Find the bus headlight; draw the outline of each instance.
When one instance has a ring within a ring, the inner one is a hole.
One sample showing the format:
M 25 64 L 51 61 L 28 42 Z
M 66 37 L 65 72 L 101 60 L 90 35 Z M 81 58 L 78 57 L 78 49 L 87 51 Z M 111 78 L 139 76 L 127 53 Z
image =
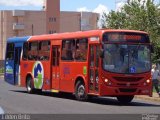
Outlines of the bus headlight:
M 104 81 L 105 81 L 105 84 L 109 85 L 109 86 L 113 84 L 106 78 Z
M 145 86 L 151 82 L 151 81 L 152 80 L 148 79 L 142 84 Z
M 149 78 L 147 81 L 146 79 L 146 83 L 150 83 L 151 82 Z
M 105 79 L 106 84 L 109 80 L 107 79 Z

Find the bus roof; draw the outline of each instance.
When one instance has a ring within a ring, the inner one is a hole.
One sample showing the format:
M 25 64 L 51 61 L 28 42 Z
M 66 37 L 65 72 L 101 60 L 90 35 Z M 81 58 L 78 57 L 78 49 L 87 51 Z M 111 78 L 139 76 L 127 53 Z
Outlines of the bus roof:
M 45 40 L 58 39 L 56 40 L 63 39 L 67 39 L 78 38 L 82 38 L 82 36 L 84 37 L 99 36 L 103 34 L 105 32 L 131 32 L 138 33 L 147 34 L 146 32 L 134 30 L 130 30 L 114 29 L 101 29 L 99 30 L 82 31 L 72 32 L 61 33 L 51 34 L 47 34 L 34 36 L 33 35 L 29 41 L 41 40 Z
M 82 38 L 82 36 L 85 37 L 97 36 L 101 36 L 104 32 L 131 32 L 138 33 L 147 34 L 147 32 L 140 31 L 136 30 L 132 30 L 116 29 L 100 29 L 98 30 L 83 31 L 71 32 L 60 33 L 52 34 L 48 34 L 38 35 L 32 36 L 16 37 L 8 38 L 7 42 L 9 43 L 13 42 L 16 43 L 25 42 L 29 40 L 29 41 L 42 40 L 50 40 L 57 39 L 55 40 L 64 39 L 80 38 Z
M 26 36 L 22 37 L 16 37 L 8 38 L 7 43 L 18 43 L 27 41 L 30 37 L 31 36 Z

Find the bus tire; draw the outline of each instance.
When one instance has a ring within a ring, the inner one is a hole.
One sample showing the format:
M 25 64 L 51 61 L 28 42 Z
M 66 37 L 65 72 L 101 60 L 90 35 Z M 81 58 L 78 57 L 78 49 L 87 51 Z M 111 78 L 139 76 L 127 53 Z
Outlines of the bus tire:
M 85 90 L 85 86 L 83 82 L 79 81 L 76 83 L 75 90 L 75 95 L 76 99 L 80 101 L 84 101 L 87 100 L 87 95 Z
M 129 96 L 117 96 L 117 99 L 120 103 L 125 104 L 129 103 L 133 100 L 134 96 L 135 95 L 131 95 Z
M 28 76 L 26 84 L 27 92 L 31 94 L 34 93 L 34 87 L 32 83 L 32 79 L 33 78 L 29 77 Z

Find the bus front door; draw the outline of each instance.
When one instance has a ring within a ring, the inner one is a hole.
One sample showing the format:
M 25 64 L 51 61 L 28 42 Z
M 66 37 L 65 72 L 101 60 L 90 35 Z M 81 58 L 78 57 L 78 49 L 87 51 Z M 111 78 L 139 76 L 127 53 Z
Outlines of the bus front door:
M 99 68 L 98 70 L 99 66 L 99 45 L 95 44 L 91 45 L 90 45 L 89 51 L 90 50 L 89 54 L 90 52 L 89 59 L 89 93 L 96 94 L 98 94 L 99 90 L 99 73 L 98 75 Z
M 15 51 L 14 60 L 14 84 L 16 85 L 20 85 L 20 80 L 19 82 L 20 76 L 20 63 L 21 51 L 21 47 L 15 47 Z
M 52 46 L 52 74 L 51 72 L 52 76 L 52 79 L 51 84 L 52 82 L 52 87 L 50 87 L 54 90 L 59 90 L 60 75 L 59 61 L 60 57 L 60 46 Z

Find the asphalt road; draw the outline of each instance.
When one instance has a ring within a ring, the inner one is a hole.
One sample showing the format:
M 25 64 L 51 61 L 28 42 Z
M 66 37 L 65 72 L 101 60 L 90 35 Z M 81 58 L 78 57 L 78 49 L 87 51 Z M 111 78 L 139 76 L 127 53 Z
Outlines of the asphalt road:
M 23 88 L 15 86 L 10 85 L 2 80 L 0 80 L 0 108 L 6 113 L 12 114 L 16 113 L 17 114 L 22 113 L 29 114 L 27 113 L 38 114 L 151 114 L 149 113 L 159 114 L 160 112 L 160 102 L 155 102 L 145 101 L 138 99 L 134 99 L 133 102 L 127 105 L 120 105 L 115 98 L 111 98 L 107 97 L 103 98 L 96 98 L 91 100 L 87 102 L 82 102 L 75 100 L 74 96 L 70 94 L 56 94 L 45 92 L 39 95 L 37 94 L 29 94 L 27 93 L 25 88 Z

